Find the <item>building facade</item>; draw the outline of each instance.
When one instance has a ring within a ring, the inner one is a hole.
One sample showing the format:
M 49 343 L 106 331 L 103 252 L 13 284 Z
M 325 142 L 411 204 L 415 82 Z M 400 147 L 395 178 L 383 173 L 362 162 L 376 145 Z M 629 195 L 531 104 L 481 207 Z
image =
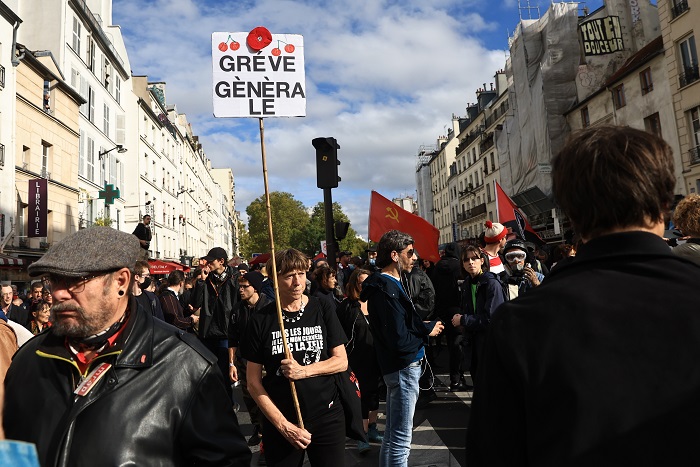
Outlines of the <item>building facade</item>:
M 682 168 L 682 182 L 685 193 L 700 193 L 700 74 L 698 63 L 697 43 L 694 30 L 700 26 L 700 9 L 690 7 L 694 3 L 687 0 L 661 0 L 657 3 L 665 56 L 665 60 L 677 129 L 677 136 Z

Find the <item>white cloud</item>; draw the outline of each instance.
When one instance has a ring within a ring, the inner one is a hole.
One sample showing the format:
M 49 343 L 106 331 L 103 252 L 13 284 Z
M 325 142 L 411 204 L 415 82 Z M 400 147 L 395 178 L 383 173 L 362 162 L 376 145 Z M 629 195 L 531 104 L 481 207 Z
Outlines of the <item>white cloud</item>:
M 316 185 L 315 158 L 310 139 L 321 136 L 334 136 L 339 140 L 342 184 L 333 191 L 334 201 L 340 202 L 357 232 L 366 237 L 370 190 L 375 189 L 387 197 L 414 193 L 416 154 L 420 145 L 433 144 L 451 123 L 451 114 L 464 115 L 467 102 L 474 102 L 476 89 L 493 80 L 494 71 L 504 67 L 504 50 L 489 50 L 483 35 L 506 28 L 482 16 L 484 4 L 454 0 L 397 2 L 368 0 L 346 1 L 275 1 L 197 2 L 190 0 L 114 0 L 114 24 L 121 24 L 133 73 L 167 82 L 167 101 L 186 114 L 214 167 L 232 167 L 236 181 L 237 208 L 243 213 L 249 202 L 263 194 L 260 143 L 255 119 L 213 119 L 211 99 L 211 33 L 215 31 L 247 31 L 262 24 L 273 32 L 304 34 L 308 117 L 264 120 L 270 189 L 290 192 L 309 207 L 324 199 Z

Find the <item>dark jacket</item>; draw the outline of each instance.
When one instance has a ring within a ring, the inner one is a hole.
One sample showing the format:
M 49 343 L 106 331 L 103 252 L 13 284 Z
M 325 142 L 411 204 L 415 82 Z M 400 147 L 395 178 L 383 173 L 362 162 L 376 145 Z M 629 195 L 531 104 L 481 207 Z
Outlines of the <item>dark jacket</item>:
M 335 311 L 339 303 L 335 298 L 334 290 L 325 289 L 323 286 L 318 286 L 312 291 L 311 296 L 318 297 L 320 301 L 325 302 L 329 305 L 331 309 Z
M 142 249 L 148 250 L 150 242 L 152 238 L 152 233 L 149 227 L 148 227 L 140 221 L 136 227 L 132 234 L 136 236 L 140 240 L 146 241 L 146 246 L 141 245 Z
M 28 329 L 30 324 L 33 318 L 27 308 L 15 305 L 11 303 L 8 308 L 6 315 L 8 319 L 13 321 L 23 326 Z
M 431 280 L 425 272 L 420 267 L 416 265 L 407 276 L 410 295 L 416 310 L 422 319 L 429 319 L 432 315 L 435 308 L 435 290 Z
M 218 281 L 214 272 L 210 272 L 205 282 L 202 292 L 202 303 L 200 312 L 199 333 L 200 337 L 204 339 L 228 339 L 228 327 L 233 309 L 239 301 L 238 282 L 239 270 L 227 265 L 224 272 L 226 277 L 222 281 Z
M 700 465 L 700 455 L 695 442 L 700 436 L 700 366 L 696 365 L 700 349 L 700 290 L 697 286 L 700 266 L 673 255 L 663 239 L 646 231 L 605 235 L 590 240 L 578 250 L 575 261 L 553 269 L 542 285 L 499 307 L 493 316 L 484 349 L 484 360 L 474 392 L 466 448 L 469 466 L 565 466 Z
M 185 330 L 191 329 L 193 325 L 193 321 L 191 316 L 185 317 L 182 306 L 177 296 L 173 290 L 170 289 L 166 289 L 161 292 L 159 299 L 161 305 L 164 318 L 167 323 L 171 324 L 180 329 Z
M 452 316 L 457 313 L 460 303 L 460 294 L 458 282 L 462 277 L 462 269 L 459 257 L 459 249 L 456 243 L 451 243 L 446 246 L 444 254 L 440 260 L 435 265 L 431 278 L 435 291 L 436 302 L 435 307 L 436 314 L 446 322 L 450 321 Z
M 258 292 L 259 299 L 251 309 L 245 301 L 239 301 L 231 316 L 228 328 L 228 344 L 229 348 L 238 348 L 240 345 L 241 336 L 245 333 L 250 316 L 254 313 L 259 311 L 273 301 L 265 295 Z
M 96 358 L 88 372 L 105 362 L 113 365 L 85 396 L 72 394 L 82 377 L 62 337 L 57 336 L 52 328 L 29 341 L 15 356 L 5 382 L 5 406 L 3 425 L 8 438 L 36 444 L 42 467 L 67 466 L 128 465 L 143 464 L 169 466 L 211 465 L 224 466 L 249 466 L 251 454 L 241 434 L 215 358 L 195 338 L 153 317 L 132 298 L 130 304 L 133 311 L 115 345 Z
M 474 279 L 469 277 L 462 283 L 461 300 L 461 325 L 465 326 L 468 331 L 477 332 L 485 330 L 487 327 L 493 314 L 498 306 L 505 302 L 505 296 L 502 283 L 496 275 L 490 272 L 485 272 L 476 278 L 477 289 L 476 292 L 476 307 L 475 309 L 471 290 Z
M 141 292 L 147 296 L 150 302 L 151 306 L 151 311 L 153 316 L 161 320 L 165 320 L 164 313 L 159 299 L 157 295 L 151 291 L 145 290 Z
M 410 300 L 396 281 L 380 273 L 374 273 L 364 281 L 360 299 L 368 303 L 369 321 L 380 368 L 383 375 L 395 372 L 404 368 L 413 362 L 426 341 L 436 322 L 424 323 L 412 304 Z

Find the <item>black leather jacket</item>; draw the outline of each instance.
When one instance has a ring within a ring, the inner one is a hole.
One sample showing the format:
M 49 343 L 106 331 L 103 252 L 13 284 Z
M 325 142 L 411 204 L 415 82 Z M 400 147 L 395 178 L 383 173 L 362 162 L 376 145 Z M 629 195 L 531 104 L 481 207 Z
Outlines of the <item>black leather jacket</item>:
M 242 436 L 215 359 L 195 338 L 155 318 L 132 298 L 130 304 L 132 314 L 115 344 L 96 358 L 86 373 L 106 362 L 113 365 L 85 396 L 74 395 L 74 391 L 83 377 L 64 343 L 64 338 L 54 335 L 53 328 L 29 341 L 15 356 L 7 374 L 3 423 L 8 438 L 36 444 L 42 467 L 62 466 L 139 465 L 180 466 L 206 465 L 211 466 L 249 466 L 251 454 Z

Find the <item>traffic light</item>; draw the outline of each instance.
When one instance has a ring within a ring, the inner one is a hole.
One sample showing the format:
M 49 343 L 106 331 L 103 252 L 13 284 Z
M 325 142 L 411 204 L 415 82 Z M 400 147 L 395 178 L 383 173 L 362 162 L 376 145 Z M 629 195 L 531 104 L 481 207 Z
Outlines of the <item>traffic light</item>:
M 335 222 L 335 236 L 337 240 L 342 240 L 346 238 L 350 223 L 346 222 L 338 221 L 339 222 Z
M 312 140 L 312 145 L 316 150 L 317 184 L 317 188 L 334 188 L 338 187 L 338 183 L 341 179 L 338 175 L 338 166 L 341 164 L 337 157 L 337 151 L 340 147 L 334 137 L 320 137 Z

